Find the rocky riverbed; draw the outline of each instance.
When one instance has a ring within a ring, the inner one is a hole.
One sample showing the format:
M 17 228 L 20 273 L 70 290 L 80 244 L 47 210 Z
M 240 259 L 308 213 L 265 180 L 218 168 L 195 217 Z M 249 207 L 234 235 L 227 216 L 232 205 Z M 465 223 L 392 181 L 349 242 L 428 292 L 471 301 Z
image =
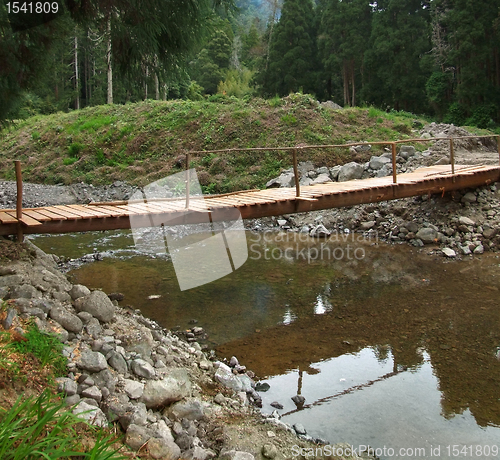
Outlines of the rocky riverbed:
M 107 295 L 99 290 L 91 291 L 83 285 L 72 285 L 58 269 L 55 256 L 46 254 L 27 242 L 31 257 L 4 263 L 0 266 L 0 294 L 3 312 L 0 330 L 7 330 L 23 336 L 25 320 L 33 320 L 40 330 L 56 334 L 64 345 L 64 354 L 67 359 L 67 376 L 56 379 L 57 388 L 73 411 L 92 424 L 103 427 L 113 424 L 124 434 L 124 443 L 134 452 L 141 451 L 141 458 L 203 460 L 212 458 L 245 460 L 260 459 L 309 458 L 336 458 L 322 455 L 308 456 L 327 442 L 310 438 L 300 424 L 291 426 L 280 421 L 278 411 L 266 416 L 259 413 L 260 397 L 254 375 L 234 357 L 228 362 L 219 362 L 209 350 L 203 350 L 196 339 L 203 334 L 203 328 L 195 327 L 178 336 L 146 318 L 137 310 L 124 309 L 118 306 L 119 293 Z M 2 239 L 2 248 L 15 244 Z M 346 449 L 346 445 L 338 445 L 338 449 Z

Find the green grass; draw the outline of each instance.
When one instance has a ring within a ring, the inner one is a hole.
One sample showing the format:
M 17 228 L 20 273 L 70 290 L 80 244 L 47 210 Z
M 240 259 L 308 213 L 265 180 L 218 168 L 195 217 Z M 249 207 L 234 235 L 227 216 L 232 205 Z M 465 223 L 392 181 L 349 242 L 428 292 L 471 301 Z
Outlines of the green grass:
M 38 359 L 42 367 L 51 366 L 54 376 L 61 376 L 65 374 L 66 370 L 66 359 L 62 354 L 63 346 L 55 335 L 46 333 L 39 330 L 35 324 L 31 324 L 28 328 L 23 341 L 16 342 L 12 342 L 6 346 L 18 353 L 26 354 L 30 353 Z
M 36 460 L 43 459 L 48 460 L 78 457 L 82 459 L 97 460 L 119 460 L 127 458 L 112 447 L 114 440 L 110 435 L 106 437 L 102 431 L 98 433 L 96 429 L 86 426 L 87 431 L 93 431 L 96 438 L 94 446 L 90 451 L 84 452 L 80 443 L 82 419 L 76 417 L 65 406 L 64 401 L 55 399 L 47 389 L 40 396 L 27 398 L 20 397 L 9 411 L 0 407 L 0 459 L 5 460 Z
M 23 178 L 26 182 L 47 183 L 70 183 L 91 181 L 95 184 L 110 184 L 117 180 L 126 180 L 135 185 L 142 186 L 178 171 L 177 159 L 188 151 L 257 147 L 288 147 L 298 145 L 337 144 L 339 139 L 361 142 L 389 141 L 415 137 L 411 127 L 416 115 L 400 112 L 385 112 L 372 107 L 331 110 L 320 106 L 314 98 L 306 94 L 296 93 L 283 98 L 261 99 L 242 99 L 218 95 L 198 101 L 146 101 L 134 104 L 91 107 L 77 111 L 30 118 L 0 132 L 0 179 L 14 178 L 12 161 L 20 158 L 24 165 Z M 214 166 L 220 156 L 193 155 L 193 163 L 205 176 L 203 186 L 215 191 L 233 191 L 232 187 L 262 188 L 278 169 L 261 153 L 254 155 L 253 163 L 243 159 Z M 318 151 L 310 152 L 308 159 L 315 163 L 331 166 L 347 160 L 341 150 L 327 154 Z M 292 162 L 273 153 L 278 163 L 289 166 Z M 33 157 L 37 158 L 28 169 L 25 160 Z M 232 152 L 228 155 L 238 157 L 248 154 Z M 251 172 L 241 166 L 246 163 Z

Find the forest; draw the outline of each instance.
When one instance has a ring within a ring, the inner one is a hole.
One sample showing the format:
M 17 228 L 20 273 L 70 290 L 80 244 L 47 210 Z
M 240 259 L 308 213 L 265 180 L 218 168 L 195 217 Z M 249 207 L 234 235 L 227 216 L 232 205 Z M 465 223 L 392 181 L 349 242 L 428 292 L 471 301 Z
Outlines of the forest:
M 343 106 L 372 106 L 384 110 L 407 111 L 451 123 L 497 129 L 500 118 L 500 0 L 151 0 L 59 0 L 57 18 L 34 18 L 41 24 L 30 26 L 12 12 L 12 2 L 0 5 L 0 123 L 37 114 L 46 114 L 105 104 L 121 104 L 149 99 L 183 99 L 198 100 L 228 96 L 243 98 L 284 96 L 296 91 L 311 94 L 319 101 L 331 100 Z

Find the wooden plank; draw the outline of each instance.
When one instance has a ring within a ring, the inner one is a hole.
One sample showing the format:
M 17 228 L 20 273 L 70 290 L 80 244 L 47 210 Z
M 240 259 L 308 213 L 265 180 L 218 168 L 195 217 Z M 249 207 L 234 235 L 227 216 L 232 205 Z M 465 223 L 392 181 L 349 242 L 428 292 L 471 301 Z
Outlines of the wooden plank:
M 74 204 L 76 205 L 67 205 L 67 207 L 77 210 L 80 212 L 84 213 L 92 218 L 106 218 L 110 216 L 110 213 L 106 213 L 102 211 L 101 211 L 96 207 L 91 208 L 82 206 L 83 205 L 78 205 Z
M 0 212 L 0 222 L 3 224 L 7 224 L 18 223 L 18 221 L 15 217 L 12 216 L 8 213 L 4 212 Z
M 69 220 L 77 220 L 82 218 L 80 217 L 56 206 L 51 206 L 49 207 L 43 208 L 55 214 L 57 214 L 64 217 Z
M 67 220 L 67 218 L 66 217 L 56 213 L 52 212 L 46 208 L 38 208 L 36 212 L 45 216 L 51 220 Z
M 35 219 L 40 222 L 46 221 L 50 221 L 51 219 L 48 217 L 40 213 L 30 209 L 23 209 L 23 214 L 27 215 L 32 218 Z
M 103 212 L 108 212 L 114 217 L 124 217 L 128 215 L 129 214 L 123 211 L 124 210 L 119 209 L 118 210 L 116 206 L 112 206 L 100 205 L 96 208 Z
M 27 215 L 23 212 L 23 215 L 21 219 L 20 220 L 23 224 L 29 227 L 41 226 L 44 224 L 43 223 Z
M 42 225 L 42 223 L 31 217 L 27 215 L 23 212 L 22 219 L 21 217 L 20 222 L 29 227 L 34 226 Z M 16 212 L 8 212 L 8 213 L 11 217 L 16 218 Z
M 70 205 L 57 205 L 53 207 L 56 208 L 61 211 L 71 214 L 77 217 L 77 218 L 86 219 L 90 218 L 93 216 L 89 213 L 80 211 L 77 209 L 70 207 Z

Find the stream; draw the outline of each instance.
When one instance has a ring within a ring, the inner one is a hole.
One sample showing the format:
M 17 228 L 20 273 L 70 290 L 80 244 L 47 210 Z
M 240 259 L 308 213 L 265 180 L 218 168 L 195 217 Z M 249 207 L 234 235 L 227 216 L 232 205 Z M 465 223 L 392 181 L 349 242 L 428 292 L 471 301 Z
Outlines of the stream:
M 279 412 L 284 422 L 303 425 L 309 435 L 332 443 L 348 442 L 357 450 L 368 445 L 378 457 L 499 459 L 500 437 L 500 256 L 486 253 L 479 258 L 457 261 L 402 245 L 393 246 L 351 234 L 324 241 L 294 234 L 266 233 L 247 233 L 248 259 L 240 268 L 225 277 L 193 289 L 181 291 L 170 256 L 138 254 L 130 231 L 115 231 L 80 234 L 34 236 L 30 239 L 44 251 L 68 258 L 99 258 L 98 262 L 82 264 L 69 273 L 72 282 L 103 289 L 106 293 L 119 292 L 126 296 L 120 305 L 138 309 L 146 316 L 171 329 L 189 329 L 195 324 L 208 332 L 206 343 L 221 358 L 235 357 L 271 388 L 261 394 L 265 414 L 275 410 L 271 403 L 277 402 L 284 407 Z M 305 396 L 305 404 L 298 408 L 291 398 L 297 394 Z

